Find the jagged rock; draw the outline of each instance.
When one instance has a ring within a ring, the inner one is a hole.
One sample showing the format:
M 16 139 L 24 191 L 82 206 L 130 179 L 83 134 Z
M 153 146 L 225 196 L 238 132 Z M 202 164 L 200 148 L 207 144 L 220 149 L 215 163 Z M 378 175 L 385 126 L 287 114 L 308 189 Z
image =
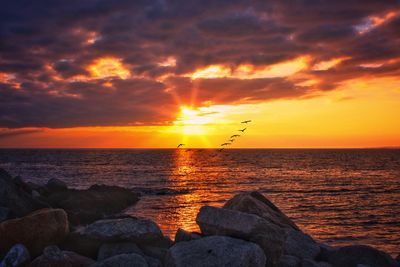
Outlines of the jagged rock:
M 135 253 L 144 256 L 144 254 L 136 244 L 131 242 L 125 242 L 121 243 L 107 243 L 102 245 L 99 250 L 97 259 L 98 261 L 102 261 L 106 259 L 117 255 L 124 254 L 128 254 Z
M 10 210 L 8 208 L 4 207 L 0 207 L 0 223 L 8 219 L 9 218 Z
M 59 246 L 62 250 L 71 251 L 76 252 L 76 253 L 93 259 L 97 259 L 98 251 L 103 242 L 98 240 L 87 237 L 78 232 L 72 232 L 68 234 L 64 240 Z
M 388 254 L 384 252 L 365 245 L 356 245 L 352 246 L 348 246 L 342 247 L 329 253 L 327 261 L 335 267 L 350 267 L 357 266 L 357 264 L 361 264 L 368 265 L 371 267 L 395 267 L 397 264 L 395 260 Z
M 279 267 L 299 267 L 300 265 L 300 259 L 294 256 L 288 255 L 282 255 L 282 256 L 279 261 L 278 266 Z
M 94 262 L 92 259 L 85 257 L 70 251 L 62 251 L 56 246 L 49 246 L 44 249 L 43 254 L 35 259 L 28 267 L 87 267 L 93 264 Z
M 112 257 L 100 262 L 94 263 L 96 264 L 91 265 L 91 267 L 149 267 L 149 266 L 146 261 L 145 258 L 140 255 L 136 254 L 132 253 L 134 254 L 123 254 Z
M 51 192 L 64 191 L 66 191 L 68 188 L 67 184 L 64 182 L 56 178 L 53 178 L 49 180 L 48 181 L 46 184 L 46 189 Z
M 277 265 L 282 254 L 283 246 L 285 238 L 285 232 L 279 227 L 254 214 L 244 213 L 239 211 L 221 208 L 217 208 L 208 206 L 204 206 L 200 210 L 197 216 L 196 221 L 200 227 L 202 234 L 207 235 L 224 235 L 239 238 L 253 242 L 259 245 L 264 251 L 267 258 L 268 266 L 275 266 Z
M 24 217 L 3 222 L 0 225 L 0 252 L 9 250 L 14 244 L 23 243 L 33 255 L 38 255 L 46 246 L 59 243 L 63 240 L 69 231 L 69 227 L 67 217 L 67 215 L 64 210 L 58 209 L 43 209 L 34 212 Z
M 189 232 L 180 228 L 179 228 L 176 233 L 175 236 L 175 242 L 189 241 L 194 240 L 201 238 L 201 235 L 196 233 Z
M 224 236 L 212 236 L 190 241 L 177 243 L 171 247 L 166 257 L 165 266 L 168 267 L 205 266 L 229 266 L 233 267 L 237 266 L 244 267 L 264 267 L 266 262 L 265 254 L 259 246 L 251 242 Z
M 63 191 L 52 192 L 48 197 L 48 202 L 54 207 L 61 208 L 68 212 L 70 223 L 74 225 L 85 224 L 91 223 L 99 219 L 102 219 L 106 216 L 119 212 L 128 207 L 136 203 L 139 199 L 137 194 L 127 189 L 115 186 L 95 185 L 86 190 L 80 190 L 70 189 Z
M 284 245 L 284 254 L 291 255 L 295 256 L 301 259 L 315 259 L 320 252 L 321 248 L 310 236 L 296 230 L 288 230 L 286 238 Z
M 30 262 L 30 254 L 26 247 L 22 244 L 18 244 L 13 246 L 1 262 L 0 267 L 18 267 L 23 266 L 28 263 Z
M 249 192 L 238 194 L 228 201 L 223 207 L 227 209 L 235 210 L 247 213 L 254 214 L 265 219 L 270 223 L 274 224 L 284 229 L 292 229 L 300 231 L 296 224 L 281 211 L 270 201 L 258 192 L 254 191 L 253 192 Z
M 47 204 L 35 199 L 31 197 L 31 194 L 27 192 L 21 187 L 14 183 L 13 179 L 5 170 L 0 168 L 0 206 L 8 209 L 7 219 L 24 216 L 38 209 L 49 207 Z
M 149 243 L 154 242 L 163 238 L 162 232 L 161 231 L 157 224 L 150 220 L 140 219 L 131 217 L 129 218 L 117 219 L 101 220 L 89 225 L 83 230 L 83 234 L 89 237 L 105 241 L 105 242 L 132 241 L 136 243 Z

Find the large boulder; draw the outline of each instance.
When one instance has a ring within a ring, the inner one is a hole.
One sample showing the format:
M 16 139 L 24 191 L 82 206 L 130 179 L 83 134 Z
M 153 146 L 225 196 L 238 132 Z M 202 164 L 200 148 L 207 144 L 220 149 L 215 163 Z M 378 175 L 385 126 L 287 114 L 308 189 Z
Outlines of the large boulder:
M 4 258 L 0 263 L 0 267 L 18 267 L 23 266 L 30 262 L 30 254 L 26 247 L 22 244 L 18 244 L 13 246 Z
M 0 168 L 0 207 L 3 207 L 2 216 L 3 216 L 2 220 L 18 217 L 24 216 L 38 209 L 49 207 L 46 203 L 41 202 L 33 198 L 30 193 L 26 191 L 21 187 L 16 184 L 13 179 L 5 170 Z M 5 213 L 5 207 L 8 210 Z M 5 214 L 8 216 L 5 218 Z
M 57 244 L 63 240 L 69 231 L 69 227 L 67 215 L 63 209 L 43 209 L 34 212 L 24 217 L 3 222 L 0 225 L 0 253 L 8 250 L 15 244 L 21 243 L 25 245 L 33 255 L 37 255 L 41 253 L 44 248 L 49 245 Z
M 208 206 L 204 206 L 200 210 L 197 216 L 196 221 L 200 227 L 202 234 L 207 235 L 225 235 L 251 241 L 258 244 L 264 251 L 267 258 L 268 266 L 275 266 L 277 265 L 282 254 L 283 246 L 285 239 L 285 231 L 276 225 L 256 215 L 245 213 L 239 211 L 221 208 L 217 208 Z
M 127 217 L 129 218 L 99 220 L 87 226 L 82 232 L 83 235 L 106 242 L 130 241 L 141 244 L 151 243 L 164 238 L 160 229 L 157 224 L 150 220 Z
M 195 267 L 199 266 L 210 267 L 225 266 L 236 267 L 264 267 L 266 263 L 265 255 L 259 246 L 251 242 L 224 236 L 211 236 L 192 241 L 180 242 L 171 247 L 166 257 L 165 264 L 166 267 Z
M 108 258 L 103 261 L 95 263 L 96 264 L 91 265 L 91 267 L 149 267 L 149 266 L 144 257 L 138 254 L 133 253 L 131 254 L 124 254 L 118 255 Z
M 91 223 L 99 219 L 102 219 L 106 216 L 119 212 L 128 207 L 136 203 L 139 199 L 138 195 L 127 189 L 115 186 L 97 185 L 92 185 L 89 189 L 85 190 L 68 189 L 68 190 L 52 192 L 48 197 L 47 200 L 53 207 L 62 208 L 68 213 L 70 223 L 74 225 L 85 224 Z
M 296 230 L 287 231 L 286 239 L 284 245 L 284 254 L 295 256 L 301 259 L 315 259 L 319 254 L 321 250 L 319 244 L 314 241 L 310 236 Z
M 70 251 L 62 251 L 56 246 L 50 246 L 45 248 L 42 255 L 38 257 L 30 263 L 29 267 L 87 267 L 93 264 L 94 260 L 80 255 Z
M 294 256 L 288 255 L 282 255 L 277 266 L 280 267 L 300 267 L 300 259 Z
M 135 253 L 144 256 L 144 254 L 136 244 L 132 242 L 123 242 L 119 243 L 107 243 L 102 245 L 99 250 L 98 253 L 97 261 L 102 261 L 106 259 L 117 255 L 126 254 L 130 254 Z
M 335 267 L 351 267 L 359 265 L 366 265 L 372 267 L 396 267 L 397 263 L 390 255 L 382 251 L 373 248 L 369 246 L 361 245 L 355 245 L 353 246 L 347 246 L 331 251 L 328 257 L 328 262 Z
M 269 223 L 274 224 L 284 229 L 292 229 L 300 231 L 297 225 L 289 218 L 277 207 L 270 201 L 258 192 L 254 191 L 238 194 L 236 195 L 225 204 L 223 208 L 234 210 L 257 215 L 263 218 L 269 222 Z

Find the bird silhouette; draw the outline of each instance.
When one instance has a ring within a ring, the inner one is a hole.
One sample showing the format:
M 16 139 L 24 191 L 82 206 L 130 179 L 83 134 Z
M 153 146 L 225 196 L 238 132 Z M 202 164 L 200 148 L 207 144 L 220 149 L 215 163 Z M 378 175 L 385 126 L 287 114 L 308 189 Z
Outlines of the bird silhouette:
M 221 146 L 224 146 L 231 145 L 231 143 L 225 143 L 221 144 Z
M 243 128 L 245 129 L 240 129 L 237 131 L 241 131 L 242 133 L 248 128 Z
M 233 138 L 240 137 L 240 135 L 235 135 L 237 134 L 233 135 L 229 138 Z
M 186 144 L 182 144 L 182 143 L 178 145 L 177 148 L 179 148 L 185 145 Z
M 241 123 L 246 124 L 252 121 L 250 120 L 244 120 L 246 121 L 242 121 Z

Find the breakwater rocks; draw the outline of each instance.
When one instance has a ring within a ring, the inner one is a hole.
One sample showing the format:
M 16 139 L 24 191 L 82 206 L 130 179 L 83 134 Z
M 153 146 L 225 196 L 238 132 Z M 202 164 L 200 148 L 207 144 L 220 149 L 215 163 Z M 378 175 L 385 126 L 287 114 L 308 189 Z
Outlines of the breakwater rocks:
M 122 188 L 96 185 L 86 190 L 71 190 L 61 181 L 53 179 L 43 186 L 25 182 L 20 178 L 13 178 L 0 168 L 0 267 L 38 266 L 55 267 L 120 267 L 129 266 L 170 267 L 225 266 L 256 267 L 261 266 L 276 267 L 367 267 L 393 267 L 400 266 L 399 262 L 388 254 L 368 246 L 359 245 L 340 247 L 333 247 L 319 243 L 306 234 L 271 202 L 258 192 L 249 192 L 236 195 L 221 208 L 205 206 L 200 209 L 196 219 L 201 231 L 196 233 L 178 229 L 174 241 L 163 235 L 158 225 L 150 220 L 114 214 L 137 202 L 139 198 L 137 194 Z

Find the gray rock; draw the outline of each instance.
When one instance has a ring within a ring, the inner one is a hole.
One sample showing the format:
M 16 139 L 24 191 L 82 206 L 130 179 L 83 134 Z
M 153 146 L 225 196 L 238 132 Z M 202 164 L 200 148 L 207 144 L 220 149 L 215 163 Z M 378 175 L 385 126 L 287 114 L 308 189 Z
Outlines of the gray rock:
M 98 254 L 97 261 L 102 261 L 106 259 L 117 255 L 124 254 L 128 254 L 135 253 L 143 256 L 144 254 L 136 244 L 131 242 L 125 242 L 121 243 L 111 243 L 103 244 L 100 248 Z
M 67 184 L 64 182 L 56 178 L 51 178 L 46 184 L 46 189 L 50 191 L 50 192 L 63 191 L 67 190 L 68 188 Z
M 297 258 L 297 257 L 289 255 L 283 255 L 280 259 L 278 266 L 279 267 L 299 267 L 300 265 L 300 259 Z
M 145 255 L 143 256 L 147 263 L 149 267 L 162 267 L 163 265 L 161 260 Z
M 130 206 L 136 203 L 139 199 L 138 195 L 132 192 L 128 189 L 115 186 L 97 185 L 92 185 L 89 189 L 83 190 L 71 189 L 60 191 L 51 192 L 47 197 L 47 201 L 54 207 L 61 208 L 67 212 L 69 221 L 72 225 L 86 225 L 110 215 L 117 213 Z
M 103 261 L 95 263 L 96 264 L 91 265 L 91 267 L 149 267 L 149 266 L 146 261 L 141 255 L 135 254 L 122 254 L 107 259 Z
M 26 192 L 23 188 L 14 183 L 13 179 L 5 170 L 0 168 L 0 207 L 8 208 L 8 219 L 17 217 L 21 217 L 26 215 L 38 209 L 42 208 L 49 207 L 47 204 L 32 198 L 30 193 Z
M 0 267 L 18 267 L 23 266 L 28 263 L 29 263 L 31 258 L 29 252 L 25 246 L 21 244 L 18 244 L 13 246 L 1 262 Z
M 168 253 L 168 249 L 149 245 L 144 245 L 140 246 L 140 248 L 144 253 L 144 254 L 148 256 L 159 260 L 163 262 L 167 253 Z
M 189 232 L 180 228 L 179 228 L 176 233 L 175 236 L 175 242 L 189 241 L 194 240 L 201 238 L 201 236 L 202 235 L 190 232 Z
M 33 198 L 40 198 L 41 196 L 39 192 L 35 190 L 32 190 L 31 195 Z
M 89 237 L 102 240 L 107 242 L 128 241 L 132 241 L 136 243 L 150 243 L 163 238 L 162 232 L 161 231 L 157 224 L 150 220 L 140 219 L 129 217 L 131 218 L 114 219 L 104 220 L 100 220 L 93 223 L 88 226 L 83 230 L 83 234 Z
M 213 236 L 211 237 L 207 237 L 196 240 L 184 242 L 180 242 L 171 247 L 166 257 L 165 264 L 166 267 L 187 267 L 185 266 L 196 267 L 198 266 L 207 267 L 228 266 L 233 267 L 264 267 L 266 263 L 266 259 L 265 255 L 260 247 L 254 243 L 224 236 Z
M 199 224 L 202 234 L 207 235 L 224 235 L 238 238 L 253 242 L 259 245 L 263 249 L 266 256 L 268 265 L 273 266 L 277 265 L 282 254 L 283 246 L 285 238 L 285 232 L 279 227 L 254 214 L 249 214 L 234 210 L 206 206 L 201 208 L 197 216 L 196 221 Z
M 289 218 L 277 207 L 270 201 L 258 192 L 254 191 L 238 194 L 236 195 L 225 204 L 223 208 L 235 210 L 247 213 L 254 214 L 264 219 L 270 223 L 275 225 L 283 229 L 289 229 L 300 230 L 294 222 Z
M 71 232 L 64 238 L 63 242 L 59 244 L 59 247 L 63 250 L 76 252 L 77 254 L 85 256 L 93 259 L 97 259 L 98 255 L 98 252 L 103 242 L 99 240 L 92 239 L 79 233 L 80 232 L 74 231 L 76 232 Z
M 296 230 L 288 230 L 286 238 L 284 245 L 284 254 L 291 255 L 295 256 L 301 259 L 315 259 L 320 252 L 321 248 L 310 236 Z
M 8 219 L 10 214 L 10 210 L 8 208 L 4 207 L 0 207 L 0 223 Z
M 93 264 L 94 260 L 80 255 L 70 251 L 62 251 L 56 246 L 49 246 L 44 249 L 43 254 L 36 258 L 28 267 L 44 267 L 42 266 L 51 267 L 87 267 Z
M 352 246 L 346 246 L 330 252 L 328 256 L 328 262 L 335 267 L 353 267 L 359 264 L 368 265 L 371 267 L 393 267 L 397 266 L 397 262 L 388 254 L 382 251 L 373 248 L 369 246 L 359 245 Z

